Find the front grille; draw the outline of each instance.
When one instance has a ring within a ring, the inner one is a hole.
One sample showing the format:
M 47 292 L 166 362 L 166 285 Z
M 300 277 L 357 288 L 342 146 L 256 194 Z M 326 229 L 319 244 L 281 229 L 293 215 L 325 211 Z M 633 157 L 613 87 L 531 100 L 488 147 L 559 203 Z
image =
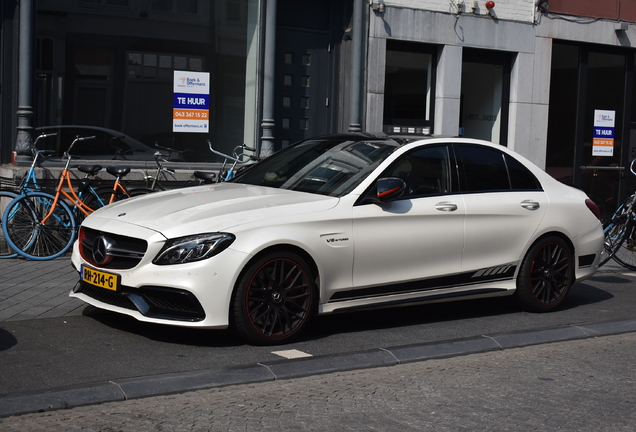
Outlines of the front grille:
M 149 286 L 137 288 L 122 286 L 119 292 L 111 291 L 94 286 L 81 280 L 73 290 L 77 293 L 82 293 L 98 301 L 115 306 L 138 311 L 144 315 L 149 317 L 183 321 L 201 321 L 206 317 L 201 305 L 194 295 L 188 291 L 171 288 Z
M 94 299 L 107 304 L 132 310 L 136 310 L 135 306 L 129 298 L 121 293 L 107 290 L 102 288 L 96 287 L 81 280 L 74 290 L 77 293 L 82 293 Z
M 80 252 L 83 258 L 94 266 L 109 269 L 130 269 L 136 266 L 142 259 L 147 249 L 147 243 L 145 240 L 99 231 L 82 226 L 80 229 L 79 242 L 80 240 Z M 103 262 L 96 262 L 94 253 L 95 241 L 99 238 L 107 239 L 108 246 L 106 253 L 108 259 Z

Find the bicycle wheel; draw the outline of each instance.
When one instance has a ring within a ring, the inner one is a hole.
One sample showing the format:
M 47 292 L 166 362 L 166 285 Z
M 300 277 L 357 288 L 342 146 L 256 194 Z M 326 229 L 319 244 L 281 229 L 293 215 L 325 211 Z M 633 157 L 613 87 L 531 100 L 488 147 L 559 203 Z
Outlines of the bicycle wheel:
M 115 191 L 111 188 L 99 188 L 93 193 L 88 194 L 85 200 L 85 204 L 91 208 L 95 210 L 107 205 L 110 203 L 111 196 L 114 194 L 113 202 L 119 201 L 128 197 L 120 191 Z
M 59 201 L 50 217 L 44 222 L 42 222 L 52 207 L 55 197 L 49 194 L 38 192 L 22 194 L 10 203 L 4 213 L 2 227 L 5 238 L 11 247 L 20 255 L 33 260 L 46 260 L 58 257 L 68 251 L 76 236 L 76 224 L 73 214 L 66 203 Z
M 4 236 L 4 234 L 0 227 L 0 259 L 7 258 L 12 258 L 17 256 L 17 254 L 13 248 L 9 245 Z M 4 190 L 0 190 L 0 223 L 5 210 L 11 201 L 18 196 L 16 193 Z
M 623 237 L 623 239 L 612 257 L 617 263 L 626 268 L 632 270 L 636 270 L 636 227 L 634 221 L 630 220 L 627 231 Z
M 630 218 L 629 217 L 630 202 L 628 199 L 609 219 L 609 221 L 603 223 L 604 229 L 604 253 L 599 264 L 601 266 L 608 262 L 611 259 L 621 246 L 626 237 L 625 233 L 628 227 Z
M 129 193 L 131 198 L 151 193 L 155 192 L 154 190 L 146 188 L 136 188 L 134 189 L 129 189 L 128 192 Z
M 91 208 L 96 209 L 109 204 L 112 195 L 114 194 L 113 203 L 130 197 L 121 191 L 113 191 L 112 188 L 101 188 L 96 191 L 96 196 L 91 193 L 84 202 Z M 138 196 L 153 192 L 152 189 L 140 188 L 126 190 L 131 197 Z

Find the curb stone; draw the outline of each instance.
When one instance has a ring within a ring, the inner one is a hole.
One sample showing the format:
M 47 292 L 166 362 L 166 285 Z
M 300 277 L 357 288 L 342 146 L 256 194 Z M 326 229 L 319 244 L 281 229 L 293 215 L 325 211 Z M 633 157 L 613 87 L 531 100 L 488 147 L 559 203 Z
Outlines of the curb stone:
M 0 398 L 0 417 L 4 417 L 112 402 L 123 401 L 129 399 L 157 396 L 231 385 L 255 383 L 361 369 L 394 366 L 403 363 L 445 358 L 540 344 L 612 335 L 636 331 L 636 320 L 592 323 L 560 327 L 527 332 L 507 333 L 417 345 L 401 346 L 343 354 L 267 362 L 232 368 L 222 368 L 130 378 L 90 384 L 59 388 L 45 391 L 6 395 Z

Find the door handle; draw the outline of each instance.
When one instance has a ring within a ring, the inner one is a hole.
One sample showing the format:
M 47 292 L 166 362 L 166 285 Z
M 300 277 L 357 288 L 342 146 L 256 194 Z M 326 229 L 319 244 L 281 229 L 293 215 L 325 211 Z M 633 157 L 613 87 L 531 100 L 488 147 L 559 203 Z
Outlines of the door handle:
M 539 202 L 534 201 L 530 200 L 523 200 L 520 205 L 524 208 L 528 210 L 536 210 L 540 208 L 540 206 Z
M 447 212 L 449 212 L 456 211 L 458 207 L 457 206 L 456 204 L 448 202 L 440 202 L 435 205 L 435 208 L 440 211 Z

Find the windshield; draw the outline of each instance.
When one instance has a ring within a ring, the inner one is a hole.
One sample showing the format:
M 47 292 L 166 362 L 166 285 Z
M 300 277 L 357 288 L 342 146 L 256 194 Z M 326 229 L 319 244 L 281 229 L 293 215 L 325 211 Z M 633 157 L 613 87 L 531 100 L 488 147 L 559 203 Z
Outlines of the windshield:
M 250 168 L 247 172 L 236 177 L 233 182 L 272 187 L 339 197 L 348 193 L 353 189 L 377 167 L 399 144 L 391 140 L 381 141 L 353 141 L 330 138 L 304 141 L 283 150 Z

